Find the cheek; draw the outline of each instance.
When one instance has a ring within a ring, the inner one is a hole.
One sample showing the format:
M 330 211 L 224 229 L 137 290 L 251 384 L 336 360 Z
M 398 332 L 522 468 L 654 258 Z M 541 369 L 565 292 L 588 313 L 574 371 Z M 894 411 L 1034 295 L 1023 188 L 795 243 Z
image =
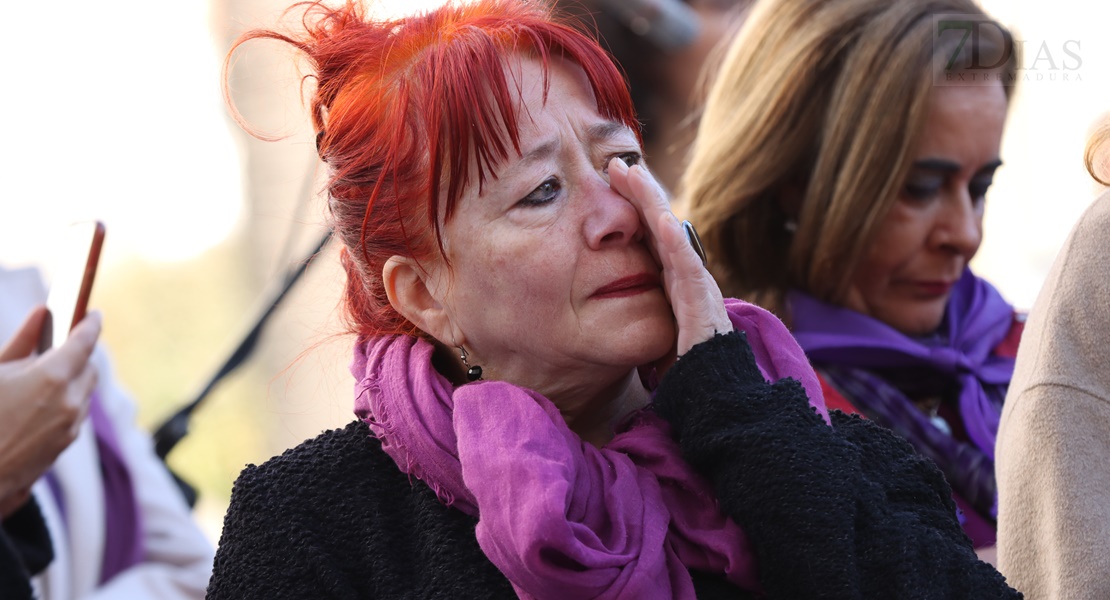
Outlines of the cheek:
M 567 298 L 573 275 L 572 266 L 573 255 L 545 247 L 541 240 L 530 239 L 509 243 L 472 245 L 461 261 L 457 271 L 460 296 L 468 305 L 480 305 L 485 311 L 500 312 L 507 317 L 511 314 L 541 310 L 541 306 Z
M 865 314 L 872 314 L 890 300 L 891 285 L 901 273 L 912 265 L 919 244 L 912 243 L 913 234 L 898 226 L 888 220 L 879 234 L 868 248 L 852 276 L 848 296 L 845 300 L 844 305 Z
M 876 283 L 887 278 L 904 258 L 905 252 L 898 248 L 901 244 L 899 238 L 887 227 L 873 242 L 864 255 L 853 279 L 858 282 L 862 281 Z
M 889 275 L 908 265 L 925 249 L 926 240 L 931 222 L 927 216 L 897 202 L 885 220 L 865 256 L 865 261 L 870 264 L 872 273 Z

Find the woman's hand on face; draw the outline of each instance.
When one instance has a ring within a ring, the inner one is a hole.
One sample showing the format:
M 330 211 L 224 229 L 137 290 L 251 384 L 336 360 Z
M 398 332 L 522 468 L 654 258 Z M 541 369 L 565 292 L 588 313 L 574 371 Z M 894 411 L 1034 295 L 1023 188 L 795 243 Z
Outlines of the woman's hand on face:
M 725 310 L 720 289 L 689 242 L 681 225 L 671 209 L 668 195 L 642 166 L 636 165 L 630 167 L 621 159 L 613 158 L 608 166 L 611 187 L 631 202 L 636 208 L 645 227 L 649 248 L 662 268 L 664 288 L 675 316 L 677 333 L 676 357 L 683 355 L 693 346 L 711 338 L 717 333 L 732 331 L 732 325 Z

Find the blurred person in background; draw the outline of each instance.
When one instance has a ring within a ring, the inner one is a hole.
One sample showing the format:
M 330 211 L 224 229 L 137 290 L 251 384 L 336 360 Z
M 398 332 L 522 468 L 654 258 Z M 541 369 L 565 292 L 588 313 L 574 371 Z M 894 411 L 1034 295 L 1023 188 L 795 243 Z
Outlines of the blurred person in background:
M 50 467 L 58 456 L 77 436 L 80 424 L 88 409 L 89 399 L 97 380 L 97 372 L 90 360 L 100 329 L 100 314 L 92 314 L 78 325 L 64 344 L 41 355 L 36 353 L 44 326 L 50 317 L 44 306 L 33 307 L 0 350 L 0 517 L 4 521 L 0 533 L 0 597 L 9 600 L 31 599 L 33 595 L 30 577 L 42 571 L 54 556 L 49 532 L 38 504 L 31 494 L 31 487 Z M 14 297 L 0 293 L 0 314 L 18 314 L 24 307 L 11 305 Z M 0 284 L 12 284 L 12 274 L 0 268 Z
M 1012 371 L 1022 320 L 994 288 L 967 268 L 981 242 L 985 195 L 1001 162 L 999 152 L 1017 62 L 1009 33 L 969 0 L 760 0 L 727 54 L 709 96 L 680 193 L 703 236 L 711 268 L 724 292 L 767 307 L 786 321 L 818 372 L 828 407 L 863 415 L 897 432 L 940 467 L 954 491 L 964 528 L 984 558 L 993 561 L 996 509 L 993 442 Z M 938 17 L 956 13 L 955 23 L 978 24 L 978 32 L 953 30 L 938 38 Z
M 550 0 L 557 10 L 576 20 L 585 30 L 599 34 L 602 44 L 613 56 L 628 78 L 631 96 L 641 123 L 645 157 L 650 163 L 654 177 L 668 190 L 674 191 L 685 163 L 688 148 L 693 139 L 704 98 L 704 92 L 719 61 L 720 52 L 739 28 L 752 0 Z
M 1102 599 L 1110 597 L 1110 452 L 1110 246 L 1110 191 L 1104 191 L 1079 219 L 1057 257 L 1031 310 L 1000 424 L 996 449 L 999 497 L 998 566 L 1031 599 Z M 1087 165 L 1093 177 L 1103 185 L 1110 185 L 1110 123 L 1088 142 Z
M 75 438 L 31 488 L 49 531 L 54 557 L 48 567 L 32 580 L 38 597 L 43 600 L 106 599 L 131 599 L 182 600 L 203 598 L 214 551 L 192 518 L 190 509 L 162 461 L 155 455 L 150 437 L 134 425 L 134 404 L 114 378 L 107 355 L 99 348 L 92 353 L 91 363 L 98 376 L 88 404 L 88 419 L 80 419 Z M 46 300 L 46 292 L 37 269 L 0 270 L 0 337 L 10 337 L 23 318 Z M 100 329 L 98 316 L 86 327 Z M 51 351 L 43 359 L 57 354 Z
M 852 415 L 827 420 L 816 375 L 780 320 L 752 304 L 723 299 L 688 233 L 670 211 L 669 197 L 645 169 L 635 113 L 621 74 L 595 40 L 555 20 L 536 2 L 477 0 L 395 20 L 368 20 L 358 4 L 298 6 L 289 16 L 296 33 L 259 29 L 240 40 L 282 40 L 304 53 L 316 86 L 309 104 L 321 159 L 329 166 L 328 201 L 347 274 L 346 317 L 352 334 L 355 420 L 243 472 L 235 485 L 215 563 L 208 598 L 598 598 L 1018 597 L 992 567 L 978 560 L 956 517 L 950 489 L 936 467 L 887 430 Z

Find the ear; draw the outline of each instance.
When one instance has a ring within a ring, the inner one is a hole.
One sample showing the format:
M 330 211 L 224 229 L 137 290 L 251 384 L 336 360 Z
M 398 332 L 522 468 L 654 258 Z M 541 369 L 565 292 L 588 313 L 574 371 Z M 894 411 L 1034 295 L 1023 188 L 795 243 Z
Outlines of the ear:
M 383 267 L 383 282 L 389 302 L 394 309 L 418 328 L 448 346 L 465 343 L 462 334 L 455 326 L 442 296 L 447 287 L 443 269 L 438 269 L 433 273 L 425 270 L 412 258 L 394 255 L 388 259 Z

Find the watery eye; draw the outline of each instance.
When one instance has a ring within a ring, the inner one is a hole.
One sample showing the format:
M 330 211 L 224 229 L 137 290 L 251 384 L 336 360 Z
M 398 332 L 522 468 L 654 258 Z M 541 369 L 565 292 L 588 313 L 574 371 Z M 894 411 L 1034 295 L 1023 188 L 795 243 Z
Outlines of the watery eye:
M 639 164 L 642 159 L 642 154 L 634 152 L 623 153 L 618 157 L 630 167 L 634 165 Z
M 630 167 L 642 162 L 642 155 L 638 152 L 627 152 L 619 154 L 610 155 L 601 166 L 602 172 L 607 175 L 610 161 L 614 158 L 617 158 Z
M 545 181 L 517 203 L 526 206 L 534 206 L 546 204 L 554 200 L 560 191 L 561 187 L 558 181 L 553 178 Z

